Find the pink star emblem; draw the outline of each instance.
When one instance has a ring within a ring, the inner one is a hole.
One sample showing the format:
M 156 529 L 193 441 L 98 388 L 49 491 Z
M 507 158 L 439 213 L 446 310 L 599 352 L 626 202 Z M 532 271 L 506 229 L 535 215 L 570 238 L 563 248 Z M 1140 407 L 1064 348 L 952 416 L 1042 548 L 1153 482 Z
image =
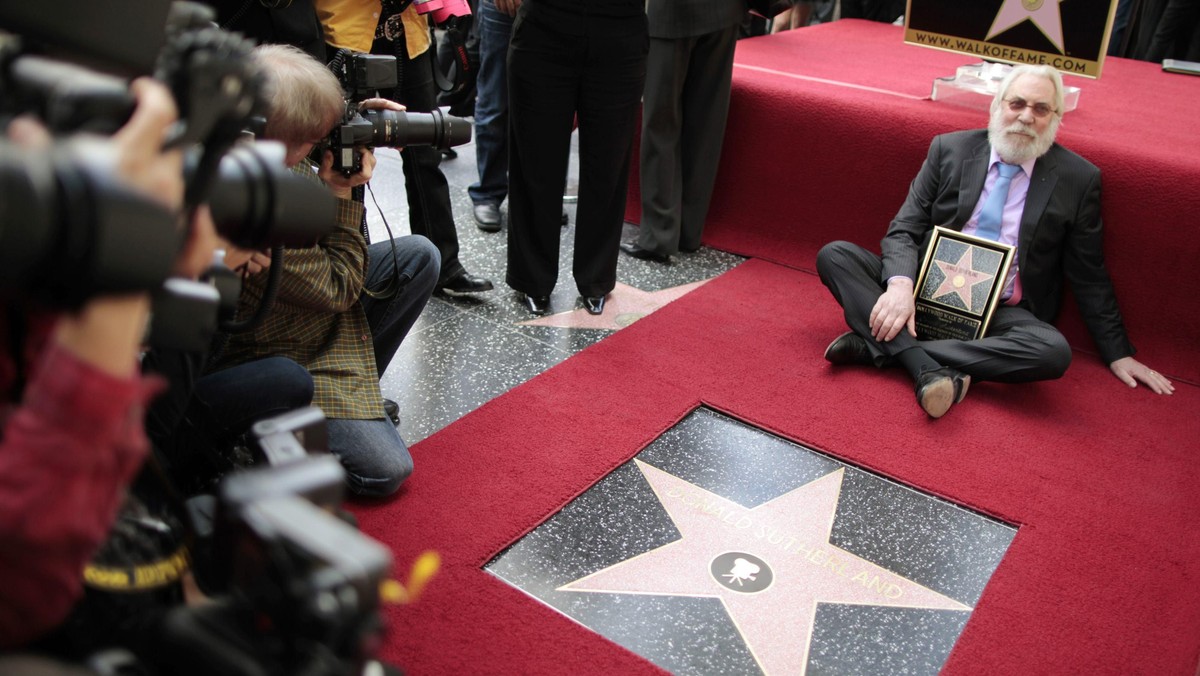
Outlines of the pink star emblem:
M 604 311 L 601 315 L 591 315 L 581 308 L 520 323 L 521 325 L 618 330 L 655 311 L 704 284 L 709 280 L 695 282 L 654 292 L 648 292 L 618 283 L 608 297 Z
M 1025 20 L 1031 21 L 1054 45 L 1060 53 L 1065 53 L 1060 9 L 1059 4 L 1062 0 L 1005 0 L 992 25 L 985 39 L 988 40 Z
M 939 298 L 947 294 L 956 294 L 961 300 L 964 307 L 971 311 L 975 311 L 972 301 L 972 291 L 975 285 L 988 282 L 996 276 L 973 269 L 973 255 L 974 249 L 968 248 L 958 261 L 951 263 L 939 260 L 934 261 L 944 275 L 944 279 L 939 287 L 932 295 L 933 299 Z
M 638 460 L 634 460 L 681 533 L 682 538 L 558 588 L 563 591 L 714 597 L 721 601 L 760 667 L 768 674 L 804 673 L 818 603 L 852 604 L 970 611 L 969 607 L 911 581 L 829 542 L 841 489 L 843 468 L 750 510 Z

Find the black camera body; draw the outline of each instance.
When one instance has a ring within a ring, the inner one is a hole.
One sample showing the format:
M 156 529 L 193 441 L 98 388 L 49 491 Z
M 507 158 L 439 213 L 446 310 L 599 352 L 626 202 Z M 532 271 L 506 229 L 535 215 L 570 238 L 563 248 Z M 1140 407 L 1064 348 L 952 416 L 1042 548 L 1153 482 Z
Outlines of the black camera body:
M 177 608 L 166 615 L 163 638 L 166 645 L 164 670 L 182 676 L 209 674 L 310 674 L 317 676 L 361 673 L 361 667 L 373 658 L 381 630 L 379 587 L 391 573 L 392 557 L 387 549 L 335 515 L 342 502 L 345 480 L 343 467 L 328 451 L 324 414 L 314 406 L 259 422 L 254 428 L 255 443 L 268 464 L 225 475 L 208 511 L 213 520 L 196 528 L 211 539 L 209 565 L 196 571 L 199 581 L 215 595 L 213 604 Z
M 20 29 L 21 36 L 0 33 L 0 118 L 30 113 L 62 140 L 48 152 L 32 153 L 0 143 L 0 293 L 57 307 L 73 308 L 98 295 L 151 290 L 165 300 L 172 291 L 163 287 L 184 237 L 177 215 L 120 185 L 101 151 L 89 153 L 79 137 L 89 134 L 110 135 L 129 121 L 135 104 L 126 80 L 110 71 L 133 65 L 138 75 L 152 65 L 154 76 L 170 88 L 181 116 L 165 146 L 188 146 L 185 174 L 185 210 L 209 204 L 219 234 L 235 245 L 249 250 L 280 246 L 310 246 L 333 227 L 337 201 L 326 191 L 286 169 L 279 144 L 243 143 L 243 131 L 265 107 L 263 77 L 251 55 L 253 41 L 215 27 L 210 7 L 177 1 L 156 15 L 164 22 L 156 30 L 157 55 L 127 56 L 122 49 L 105 50 L 88 27 L 62 22 L 49 13 L 27 12 L 21 3 L 5 3 L 0 10 L 0 27 Z M 206 343 L 206 326 L 183 326 L 174 335 L 190 336 L 182 343 L 152 339 L 158 345 L 192 346 Z M 76 4 L 87 15 L 89 3 L 69 2 L 62 12 L 72 14 Z M 122 14 L 119 8 L 107 7 L 108 14 Z M 188 296 L 189 307 L 198 297 Z
M 324 145 L 333 152 L 335 169 L 347 177 L 362 170 L 361 158 L 356 147 L 399 147 L 425 145 L 442 150 L 467 143 L 471 140 L 472 128 L 469 120 L 444 114 L 438 108 L 429 113 L 369 109 L 360 111 L 358 103 L 380 91 L 396 88 L 398 82 L 395 56 L 363 54 L 340 49 L 329 66 L 341 83 L 346 101 L 346 108 L 342 120 L 330 132 Z

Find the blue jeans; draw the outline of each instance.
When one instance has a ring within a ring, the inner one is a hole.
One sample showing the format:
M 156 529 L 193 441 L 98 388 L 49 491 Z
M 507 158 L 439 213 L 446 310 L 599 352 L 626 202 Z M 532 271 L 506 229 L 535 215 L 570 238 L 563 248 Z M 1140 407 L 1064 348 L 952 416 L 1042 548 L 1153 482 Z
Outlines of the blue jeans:
M 372 335 L 378 374 L 382 376 L 401 343 L 423 310 L 434 289 L 439 277 L 440 267 L 439 250 L 426 238 L 417 234 L 371 244 L 368 250 L 368 266 L 365 289 L 375 291 L 388 290 L 392 278 L 397 278 L 396 293 L 389 299 L 375 299 L 365 291 L 359 298 L 365 312 Z M 395 257 L 391 251 L 395 243 Z
M 304 367 L 285 357 L 268 357 L 234 366 L 203 376 L 196 381 L 193 400 L 188 411 L 189 419 L 221 434 L 235 436 L 249 429 L 254 422 L 309 405 L 312 399 L 314 387 L 312 377 Z
M 513 18 L 499 11 L 492 0 L 480 0 L 478 11 L 479 15 L 480 65 L 476 81 L 475 144 L 479 181 L 469 186 L 468 192 L 474 204 L 489 203 L 499 205 L 506 198 L 508 191 L 508 168 L 509 156 L 507 132 L 508 116 L 507 54 Z
M 368 497 L 384 497 L 393 494 L 413 471 L 413 461 L 405 443 L 394 426 L 387 419 L 360 420 L 338 419 L 327 419 L 327 425 L 330 450 L 339 460 L 346 471 L 348 488 L 357 495 Z

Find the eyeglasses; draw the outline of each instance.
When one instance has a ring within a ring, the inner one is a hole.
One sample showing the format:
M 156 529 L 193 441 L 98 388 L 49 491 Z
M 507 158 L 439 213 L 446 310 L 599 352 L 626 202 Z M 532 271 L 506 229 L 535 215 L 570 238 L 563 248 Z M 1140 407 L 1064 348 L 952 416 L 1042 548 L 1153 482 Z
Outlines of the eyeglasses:
M 1044 118 L 1057 111 L 1048 104 L 1043 102 L 1031 103 L 1022 98 L 1016 97 L 1017 98 L 1004 99 L 1008 106 L 1010 111 L 1020 114 L 1026 107 L 1030 107 L 1034 116 L 1038 118 Z

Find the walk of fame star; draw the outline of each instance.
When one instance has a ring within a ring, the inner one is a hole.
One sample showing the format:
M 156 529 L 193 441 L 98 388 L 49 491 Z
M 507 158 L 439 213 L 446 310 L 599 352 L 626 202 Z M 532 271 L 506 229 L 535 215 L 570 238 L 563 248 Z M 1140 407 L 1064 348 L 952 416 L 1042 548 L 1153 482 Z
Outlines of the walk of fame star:
M 968 611 L 972 608 L 920 585 L 829 542 L 840 495 L 844 469 L 837 470 L 750 510 L 636 459 L 636 464 L 682 535 L 680 539 L 559 587 L 559 591 L 618 593 L 719 598 L 761 669 L 768 674 L 805 673 L 817 605 L 827 603 Z
M 985 38 L 989 41 L 995 36 L 1026 20 L 1031 21 L 1061 53 L 1065 54 L 1061 16 L 1059 4 L 1062 0 L 1005 0 Z
M 700 281 L 653 292 L 644 291 L 618 282 L 608 297 L 604 311 L 601 315 L 591 315 L 581 308 L 520 323 L 529 326 L 546 326 L 564 328 L 580 328 L 618 330 L 627 326 L 704 284 L 709 280 Z
M 979 271 L 974 269 L 974 248 L 967 247 L 966 252 L 954 263 L 938 260 L 934 261 L 944 276 L 943 281 L 930 298 L 937 299 L 949 294 L 955 294 L 961 300 L 963 305 L 967 310 L 975 312 L 976 308 L 972 301 L 972 291 L 976 285 L 988 282 L 996 277 L 995 275 Z

